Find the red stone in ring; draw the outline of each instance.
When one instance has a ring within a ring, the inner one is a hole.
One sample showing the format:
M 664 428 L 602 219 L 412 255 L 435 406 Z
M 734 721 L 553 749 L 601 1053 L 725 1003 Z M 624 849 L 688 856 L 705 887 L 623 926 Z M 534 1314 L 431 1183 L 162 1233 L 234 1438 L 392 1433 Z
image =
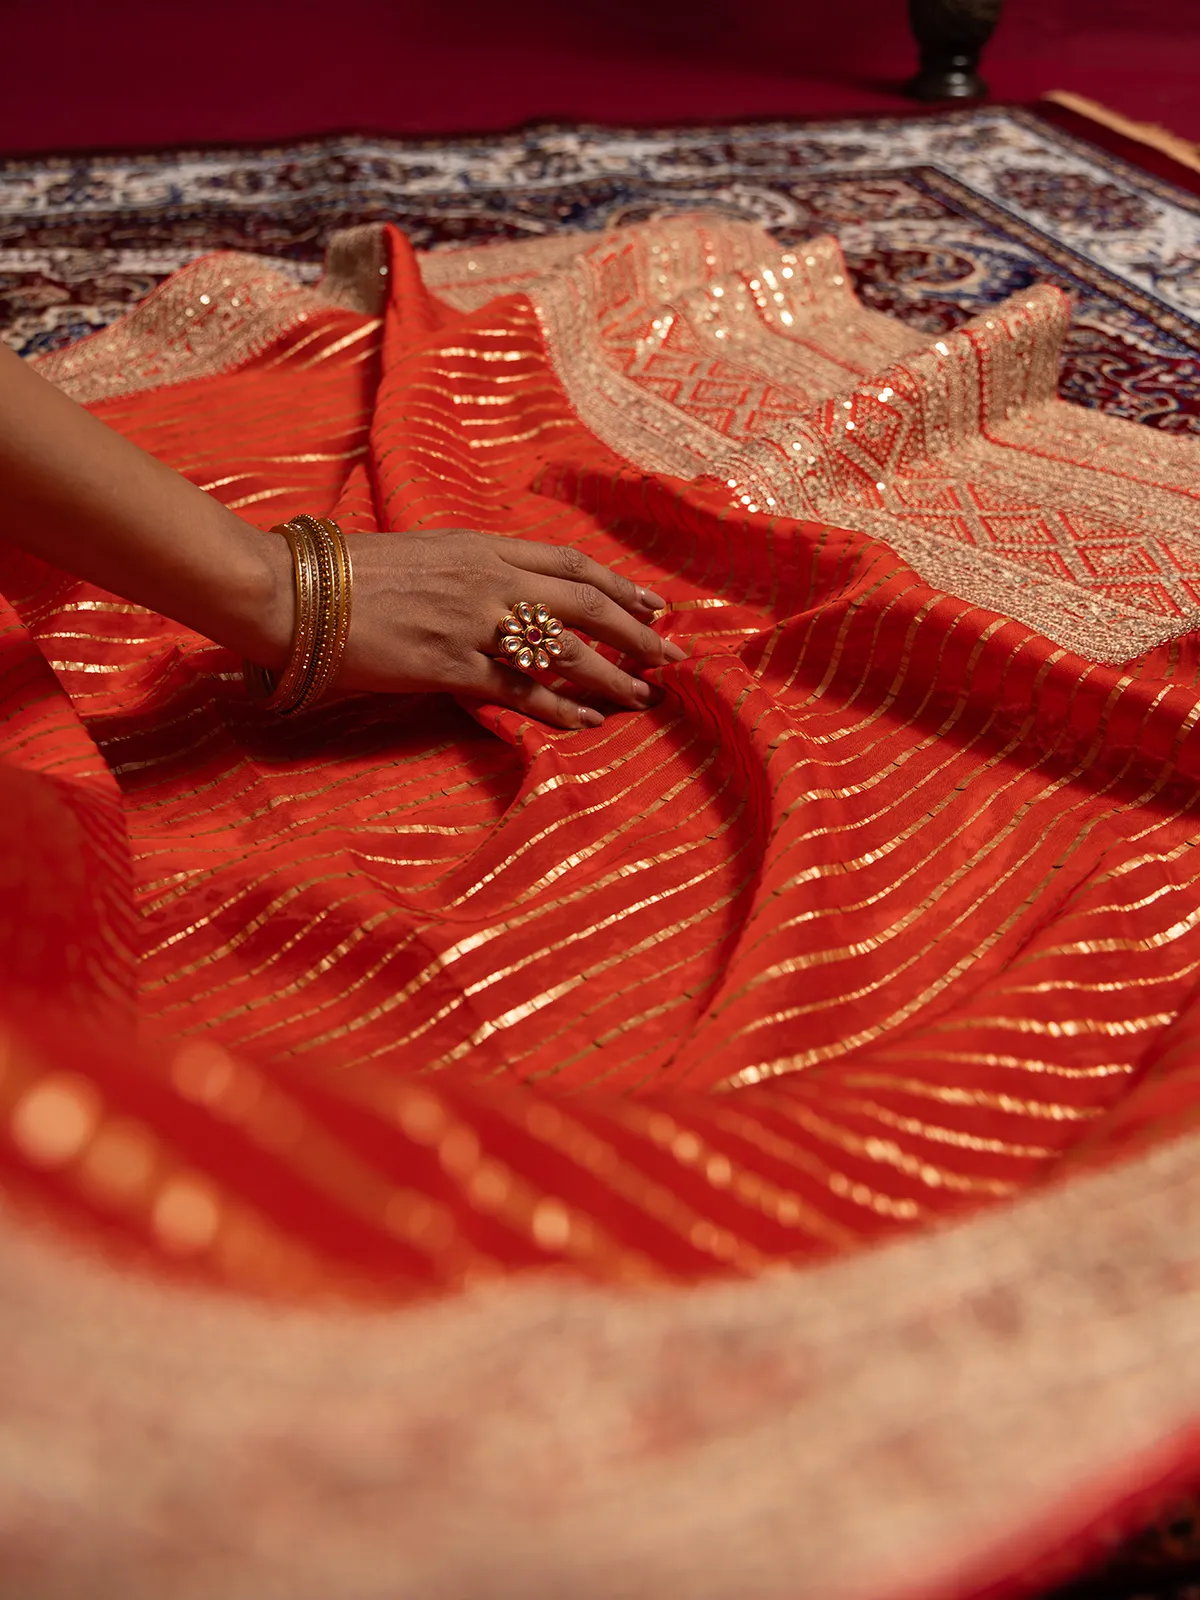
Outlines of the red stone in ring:
M 539 671 L 549 669 L 552 657 L 561 657 L 564 648 L 560 638 L 563 632 L 563 624 L 551 615 L 544 604 L 534 605 L 527 601 L 517 601 L 499 623 L 500 647 L 512 664 L 524 670 L 536 667 Z

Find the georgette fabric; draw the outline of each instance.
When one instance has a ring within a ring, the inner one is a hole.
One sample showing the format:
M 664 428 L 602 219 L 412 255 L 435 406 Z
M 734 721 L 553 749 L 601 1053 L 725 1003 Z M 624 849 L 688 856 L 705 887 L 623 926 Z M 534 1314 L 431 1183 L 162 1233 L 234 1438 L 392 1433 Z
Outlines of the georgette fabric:
M 43 370 L 110 424 L 264 527 L 301 510 L 337 516 L 346 532 L 464 527 L 574 546 L 671 598 L 661 625 L 688 657 L 661 670 L 662 704 L 574 734 L 443 697 L 348 698 L 279 724 L 244 699 L 237 662 L 175 624 L 5 549 L 0 560 L 4 929 L 10 1044 L 0 1082 L 0 1170 L 8 1190 L 114 1250 L 258 1294 L 391 1300 L 537 1268 L 614 1283 L 693 1280 L 807 1262 L 1007 1198 L 1185 1130 L 1200 1096 L 1199 791 L 1200 445 L 1062 404 L 1053 393 L 1068 305 L 1042 287 L 935 341 L 859 306 L 832 240 L 786 252 L 750 225 L 697 216 L 596 236 L 416 257 L 395 229 L 341 237 L 321 290 L 303 289 L 254 257 L 215 255 L 178 274 L 121 324 L 42 362 Z

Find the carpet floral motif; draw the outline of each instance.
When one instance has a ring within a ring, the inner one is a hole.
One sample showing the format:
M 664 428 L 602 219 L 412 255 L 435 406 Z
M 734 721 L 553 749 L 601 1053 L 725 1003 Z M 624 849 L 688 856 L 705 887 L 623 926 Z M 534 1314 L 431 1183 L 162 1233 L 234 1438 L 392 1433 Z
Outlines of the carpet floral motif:
M 1051 169 L 1019 168 L 1001 173 L 997 185 L 1000 197 L 1032 214 L 1062 224 L 1083 224 L 1105 232 L 1125 232 L 1150 226 L 1154 220 L 1153 209 L 1142 196 L 1109 182 L 1099 182 L 1087 175 L 1065 174 Z

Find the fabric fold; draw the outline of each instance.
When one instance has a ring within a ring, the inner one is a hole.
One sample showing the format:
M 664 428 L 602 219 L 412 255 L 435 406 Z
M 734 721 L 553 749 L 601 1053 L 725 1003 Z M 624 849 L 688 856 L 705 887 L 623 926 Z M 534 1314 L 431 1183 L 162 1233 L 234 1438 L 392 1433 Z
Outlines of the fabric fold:
M 624 1288 L 750 1277 L 854 1254 L 855 1293 L 828 1313 L 856 1317 L 894 1269 L 876 1243 L 905 1234 L 931 1296 L 958 1294 L 975 1239 L 974 1291 L 1045 1311 L 1083 1169 L 1107 1166 L 1113 1210 L 1130 1207 L 1165 1277 L 1144 1291 L 1183 1326 L 1184 1265 L 1169 1291 L 1178 1180 L 1197 1106 L 1193 1014 L 1200 949 L 1200 877 L 1194 856 L 1200 705 L 1192 515 L 1200 445 L 1066 406 L 1054 394 L 1067 302 L 1042 286 L 935 340 L 859 306 L 834 240 L 784 250 L 749 225 L 708 217 L 654 222 L 613 234 L 417 257 L 395 229 L 347 240 L 325 291 L 304 289 L 248 260 L 213 257 L 184 271 L 128 320 L 42 366 L 105 420 L 264 527 L 300 510 L 337 515 L 348 534 L 464 528 L 569 545 L 670 597 L 661 625 L 687 654 L 661 671 L 662 704 L 568 736 L 505 710 L 430 696 L 344 698 L 283 725 L 245 701 L 233 663 L 178 626 L 2 550 L 5 619 L 0 781 L 19 826 L 3 838 L 5 884 L 24 886 L 0 1098 L 0 1170 L 13 1196 L 158 1269 L 276 1298 L 404 1303 L 431 1292 L 550 1270 Z M 1136 1440 L 1100 1407 L 1096 1450 L 1153 1449 L 1196 1423 L 1186 1385 Z M 944 1374 L 979 1373 L 986 1309 L 945 1336 Z M 1055 1524 L 1070 1541 L 1130 1487 L 1109 1485 Z M 1075 1368 L 1098 1386 L 1121 1364 L 1117 1335 Z M 1007 1217 L 1038 1235 L 1019 1261 L 1004 1252 Z M 1002 1432 L 984 1383 L 963 1404 Z M 1171 1357 L 1189 1375 L 1197 1357 L 1181 1331 Z M 1048 1397 L 1048 1429 L 1078 1413 Z M 1029 1360 L 1054 1355 L 1043 1327 Z

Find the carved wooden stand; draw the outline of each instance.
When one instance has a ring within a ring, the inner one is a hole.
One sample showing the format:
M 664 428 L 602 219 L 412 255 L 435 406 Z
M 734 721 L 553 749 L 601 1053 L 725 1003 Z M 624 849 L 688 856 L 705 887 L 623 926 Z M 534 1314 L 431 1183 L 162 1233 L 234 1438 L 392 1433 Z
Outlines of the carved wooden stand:
M 978 71 L 981 53 L 999 18 L 1003 0 L 909 0 L 910 23 L 920 52 L 920 70 L 907 86 L 908 93 L 921 100 L 961 100 L 982 98 L 988 90 Z

